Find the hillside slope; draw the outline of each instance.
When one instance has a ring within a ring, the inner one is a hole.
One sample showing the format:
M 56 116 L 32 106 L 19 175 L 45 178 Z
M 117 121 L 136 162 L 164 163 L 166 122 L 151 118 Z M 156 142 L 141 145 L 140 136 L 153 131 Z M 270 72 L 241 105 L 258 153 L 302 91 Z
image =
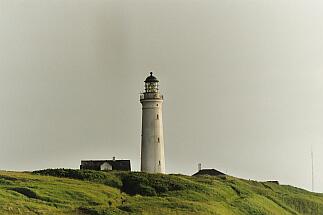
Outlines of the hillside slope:
M 194 177 L 179 175 L 166 175 L 122 172 L 106 172 L 57 169 L 55 170 L 44 170 L 31 173 L 25 172 L 12 172 L 0 171 L 0 214 L 91 214 L 95 215 L 108 214 L 224 214 L 238 215 L 243 214 L 315 214 L 319 215 L 323 214 L 323 195 L 311 193 L 307 191 L 289 186 L 278 185 L 274 183 L 249 181 L 230 177 Z

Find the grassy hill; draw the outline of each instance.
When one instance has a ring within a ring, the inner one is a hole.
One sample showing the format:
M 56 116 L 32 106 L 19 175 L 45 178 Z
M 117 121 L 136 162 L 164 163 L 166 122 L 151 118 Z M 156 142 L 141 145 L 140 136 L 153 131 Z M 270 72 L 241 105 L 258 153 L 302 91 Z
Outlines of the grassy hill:
M 230 214 L 234 215 L 245 214 L 251 215 L 255 214 L 314 214 L 319 215 L 323 214 L 323 195 L 309 192 L 298 188 L 267 182 L 259 182 L 244 180 L 232 177 L 194 177 L 179 175 L 146 174 L 142 173 L 85 171 L 65 169 L 56 169 L 31 172 L 12 172 L 0 171 L 0 214 L 89 214 L 93 215 L 110 214 L 181 214 L 185 215 L 194 214 Z

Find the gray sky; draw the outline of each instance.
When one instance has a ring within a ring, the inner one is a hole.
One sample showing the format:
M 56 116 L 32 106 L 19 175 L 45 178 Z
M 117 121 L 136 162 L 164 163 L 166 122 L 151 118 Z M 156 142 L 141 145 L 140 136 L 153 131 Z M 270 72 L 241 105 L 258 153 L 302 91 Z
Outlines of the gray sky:
M 115 156 L 120 159 L 131 159 L 133 170 L 139 170 L 140 151 L 141 107 L 138 94 L 143 90 L 143 81 L 152 69 L 161 82 L 161 89 L 165 96 L 164 121 L 167 172 L 191 174 L 197 170 L 197 164 L 201 161 L 203 168 L 215 168 L 237 177 L 259 180 L 278 180 L 283 183 L 310 189 L 311 185 L 311 170 L 310 149 L 312 144 L 314 150 L 316 191 L 323 192 L 323 117 L 323 2 L 319 0 L 307 1 L 285 0 L 203 1 L 181 0 L 147 1 L 59 0 L 54 1 L 34 0 L 0 0 L 0 169 L 15 170 L 28 170 L 59 167 L 78 168 L 81 159 L 109 159 Z

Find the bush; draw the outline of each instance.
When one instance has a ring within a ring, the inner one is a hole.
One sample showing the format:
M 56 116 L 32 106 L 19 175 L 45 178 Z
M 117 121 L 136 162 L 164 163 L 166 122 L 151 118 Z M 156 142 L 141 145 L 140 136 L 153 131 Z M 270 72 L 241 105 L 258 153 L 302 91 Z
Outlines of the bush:
M 49 176 L 62 177 L 74 179 L 84 180 L 93 182 L 100 183 L 113 187 L 117 188 L 121 188 L 122 187 L 122 183 L 120 179 L 114 175 L 106 172 L 91 170 L 84 170 L 64 169 L 47 169 L 43 170 L 34 171 L 33 174 L 45 175 Z
M 14 183 L 13 182 L 0 177 L 0 185 L 13 185 Z
M 178 178 L 180 177 L 158 174 L 153 174 L 141 173 L 137 172 L 135 173 L 121 173 L 119 174 L 121 178 L 123 185 L 120 190 L 126 193 L 132 195 L 138 194 L 146 196 L 153 196 L 162 194 L 171 191 L 176 191 L 188 189 L 199 190 L 202 188 L 197 188 L 195 184 L 185 180 Z
M 122 205 L 124 206 L 119 206 L 118 209 L 129 213 L 134 213 L 135 211 L 131 206 L 127 205 Z
M 148 185 L 149 183 L 150 182 L 146 178 L 139 175 L 130 174 L 126 174 L 122 179 L 123 187 L 122 185 L 121 191 L 122 191 L 128 194 L 133 195 L 138 194 L 146 196 L 155 196 L 156 194 L 156 192 L 154 188 Z

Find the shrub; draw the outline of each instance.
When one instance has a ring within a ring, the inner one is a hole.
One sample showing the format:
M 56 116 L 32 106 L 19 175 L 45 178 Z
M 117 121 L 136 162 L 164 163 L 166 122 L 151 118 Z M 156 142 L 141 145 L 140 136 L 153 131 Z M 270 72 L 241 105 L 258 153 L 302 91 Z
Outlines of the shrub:
M 140 194 L 140 195 L 149 196 L 159 195 L 171 191 L 176 191 L 188 189 L 199 190 L 202 188 L 198 188 L 194 183 L 178 178 L 180 177 L 158 174 L 153 174 L 141 173 L 137 172 L 135 173 L 121 173 L 119 174 L 121 178 L 123 186 L 121 187 L 121 191 L 131 195 Z
M 122 205 L 124 206 L 119 206 L 118 209 L 129 213 L 134 213 L 135 212 L 131 206 L 127 205 Z
M 121 180 L 114 175 L 106 172 L 91 170 L 85 170 L 65 169 L 47 169 L 43 170 L 40 170 L 32 172 L 35 174 L 51 176 L 60 177 L 83 180 L 99 183 L 101 183 L 112 187 L 119 188 L 123 185 L 122 184 Z
M 0 185 L 13 185 L 14 183 L 13 182 L 0 177 Z
M 122 191 L 128 194 L 133 195 L 138 194 L 148 196 L 155 196 L 156 194 L 156 192 L 154 188 L 148 185 L 149 183 L 148 179 L 139 175 L 133 174 L 128 174 L 123 177 L 122 176 L 122 181 L 123 187 L 122 185 L 121 191 Z

